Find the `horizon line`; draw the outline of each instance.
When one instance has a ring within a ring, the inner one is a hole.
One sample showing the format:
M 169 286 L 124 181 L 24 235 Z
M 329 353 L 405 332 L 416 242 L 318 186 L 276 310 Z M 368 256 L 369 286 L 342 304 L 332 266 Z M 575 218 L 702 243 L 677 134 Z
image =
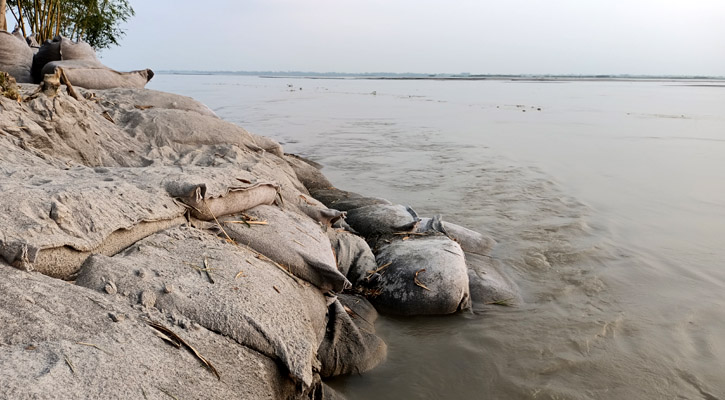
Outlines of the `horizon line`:
M 163 74 L 216 75 L 256 75 L 262 77 L 358 77 L 371 78 L 376 77 L 383 78 L 387 77 L 408 78 L 426 78 L 430 79 L 441 78 L 463 79 L 508 78 L 552 78 L 617 79 L 691 79 L 725 80 L 725 76 L 705 75 L 655 74 L 567 74 L 537 73 L 522 73 L 518 74 L 504 73 L 423 73 L 407 72 L 403 73 L 395 72 L 321 72 L 289 70 L 285 71 L 259 70 L 255 71 L 235 70 L 160 70 L 156 73 Z

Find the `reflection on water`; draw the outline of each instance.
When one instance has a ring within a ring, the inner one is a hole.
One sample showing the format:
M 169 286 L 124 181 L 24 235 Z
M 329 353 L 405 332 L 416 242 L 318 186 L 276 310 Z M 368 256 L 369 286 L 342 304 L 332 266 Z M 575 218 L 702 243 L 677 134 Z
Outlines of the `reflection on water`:
M 389 360 L 368 374 L 337 379 L 330 383 L 352 399 L 529 398 L 583 399 L 725 398 L 725 267 L 725 119 L 725 89 L 653 82 L 561 82 L 557 84 L 494 81 L 468 82 L 274 79 L 245 77 L 160 75 L 150 87 L 190 95 L 206 103 L 222 117 L 283 142 L 287 151 L 305 155 L 325 165 L 324 171 L 337 186 L 413 206 L 422 215 L 443 214 L 446 219 L 492 235 L 500 242 L 493 252 L 524 291 L 526 305 L 515 309 L 493 306 L 483 313 L 421 318 L 381 318 L 376 328 L 389 345 Z M 304 89 L 289 92 L 287 82 Z

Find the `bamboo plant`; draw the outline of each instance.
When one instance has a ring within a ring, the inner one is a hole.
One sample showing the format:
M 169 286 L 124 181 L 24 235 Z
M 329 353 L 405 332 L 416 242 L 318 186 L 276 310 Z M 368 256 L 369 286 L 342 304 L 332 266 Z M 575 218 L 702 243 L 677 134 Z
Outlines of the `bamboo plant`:
M 6 0 L 10 11 L 22 33 L 26 37 L 33 34 L 36 40 L 41 43 L 61 34 L 74 40 L 84 40 L 98 50 L 116 45 L 124 33 L 119 27 L 120 23 L 127 21 L 135 13 L 127 0 Z

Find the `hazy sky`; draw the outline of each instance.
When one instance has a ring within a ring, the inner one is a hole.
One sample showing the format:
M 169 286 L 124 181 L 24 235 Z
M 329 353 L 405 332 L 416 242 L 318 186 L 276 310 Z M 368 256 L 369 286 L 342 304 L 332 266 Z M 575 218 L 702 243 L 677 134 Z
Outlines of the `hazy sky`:
M 357 72 L 504 73 L 605 74 L 696 74 L 725 76 L 725 0 L 337 0 L 130 0 L 138 15 L 125 25 L 127 35 L 120 46 L 103 52 L 103 61 L 118 69 L 135 69 L 139 68 L 197 70 L 279 70 Z

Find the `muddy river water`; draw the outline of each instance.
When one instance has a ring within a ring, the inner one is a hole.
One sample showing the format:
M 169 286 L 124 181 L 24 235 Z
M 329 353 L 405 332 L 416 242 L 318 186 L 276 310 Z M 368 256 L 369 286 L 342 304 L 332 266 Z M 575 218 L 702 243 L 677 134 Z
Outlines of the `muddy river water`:
M 286 151 L 303 155 L 324 165 L 323 171 L 337 187 L 412 206 L 422 217 L 441 213 L 445 219 L 488 234 L 499 241 L 493 253 L 521 288 L 526 304 L 517 308 L 494 306 L 482 312 L 423 318 L 380 318 L 377 330 L 389 345 L 388 361 L 366 374 L 338 379 L 330 384 L 352 399 L 725 399 L 725 82 L 612 82 L 327 80 L 236 76 L 157 75 L 148 87 L 191 96 L 210 106 L 219 116 L 283 143 Z

